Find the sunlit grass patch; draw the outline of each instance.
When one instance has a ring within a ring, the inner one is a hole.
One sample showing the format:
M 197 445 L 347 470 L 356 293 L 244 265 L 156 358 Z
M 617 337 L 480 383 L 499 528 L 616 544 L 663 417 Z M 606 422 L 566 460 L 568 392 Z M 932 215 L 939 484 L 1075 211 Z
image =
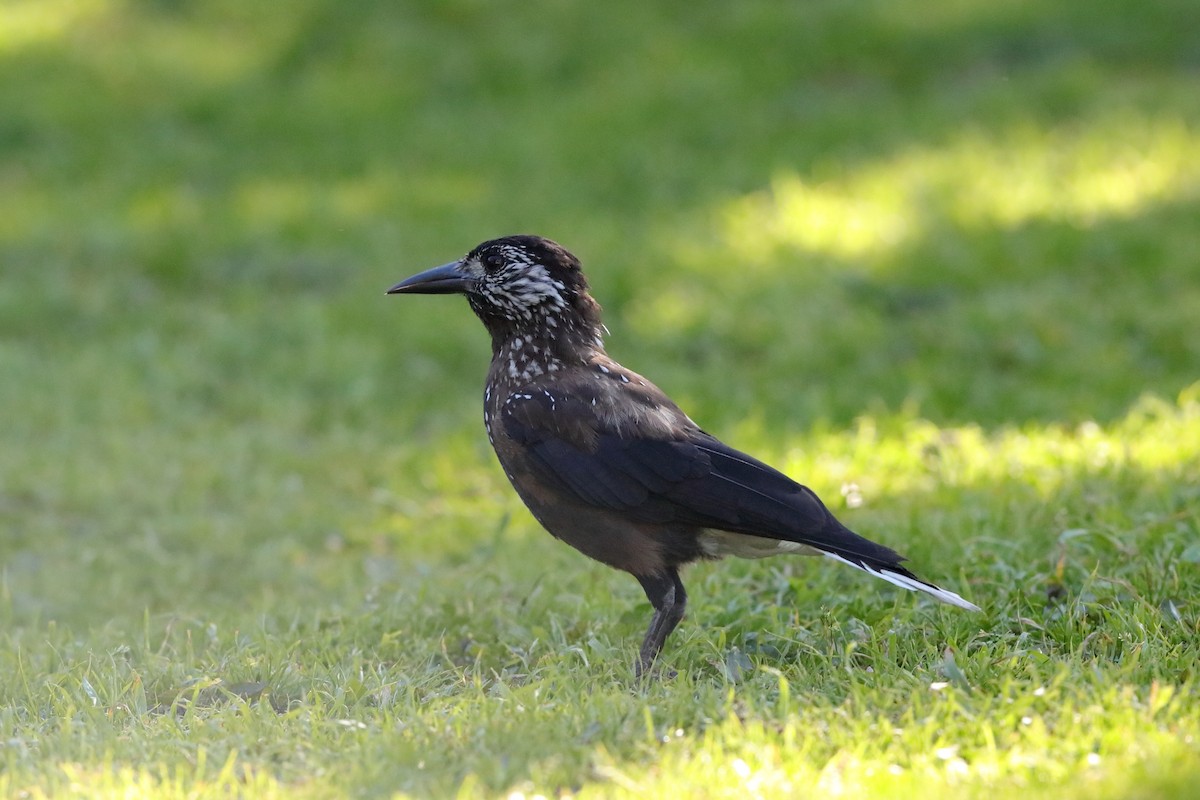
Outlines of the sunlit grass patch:
M 1123 418 L 1105 426 L 1089 421 L 1074 426 L 1030 424 L 987 430 L 977 425 L 944 427 L 910 415 L 881 420 L 867 416 L 859 418 L 852 430 L 817 433 L 805 441 L 802 449 L 789 452 L 786 460 L 791 473 L 842 485 L 855 484 L 859 504 L 866 496 L 897 496 L 914 491 L 980 489 L 1015 481 L 1033 490 L 1044 499 L 1091 476 L 1116 476 L 1126 472 L 1156 483 L 1200 480 L 1200 383 L 1181 391 L 1176 404 L 1148 395 L 1137 402 Z M 766 434 L 753 434 L 755 440 Z
M 731 202 L 719 211 L 726 246 L 750 261 L 768 259 L 788 250 L 870 261 L 930 233 L 930 222 L 943 220 L 967 227 L 1009 228 L 1032 221 L 1060 221 L 1088 227 L 1106 219 L 1131 216 L 1150 206 L 1200 194 L 1200 136 L 1181 118 L 1144 116 L 1134 113 L 1048 128 L 1030 122 L 1004 131 L 966 129 L 934 147 L 914 147 L 877 162 L 856 165 L 841 173 L 824 176 L 778 175 L 769 189 Z
M 211 775 L 206 751 L 200 748 L 194 768 L 173 770 L 165 768 L 137 767 L 113 763 L 64 763 L 56 765 L 45 778 L 45 784 L 24 785 L 8 776 L 0 775 L 0 792 L 6 796 L 42 800 L 50 798 L 84 798 L 91 800 L 200 800 L 239 796 L 261 798 L 265 800 L 293 796 L 292 792 L 266 771 L 242 767 L 233 752 L 215 775 Z
M 100 14 L 114 4 L 108 0 L 9 0 L 0 9 L 0 55 L 26 47 L 55 40 L 68 34 L 75 25 L 88 18 Z
M 1192 742 L 1155 728 L 1155 718 L 1170 717 L 1191 729 L 1197 722 L 1194 709 L 1188 709 L 1168 686 L 1144 696 L 1125 686 L 1095 687 L 1095 693 L 1062 692 L 1044 687 L 1012 687 L 1017 692 L 993 699 L 973 696 L 934 682 L 919 703 L 929 713 L 891 719 L 853 701 L 836 708 L 810 708 L 790 715 L 773 729 L 732 715 L 700 734 L 661 726 L 660 757 L 652 767 L 628 766 L 601 755 L 597 769 L 608 785 L 584 788 L 579 797 L 641 797 L 679 791 L 695 797 L 779 797 L 814 790 L 828 796 L 852 798 L 899 797 L 989 797 L 998 781 L 1020 786 L 1024 796 L 1070 798 L 1149 796 L 1156 792 L 1175 797 L 1198 773 L 1191 760 Z M 1146 770 L 1131 752 L 1155 752 L 1164 768 Z M 976 738 L 962 739 L 971 719 L 980 722 Z M 846 726 L 831 738 L 824 732 Z

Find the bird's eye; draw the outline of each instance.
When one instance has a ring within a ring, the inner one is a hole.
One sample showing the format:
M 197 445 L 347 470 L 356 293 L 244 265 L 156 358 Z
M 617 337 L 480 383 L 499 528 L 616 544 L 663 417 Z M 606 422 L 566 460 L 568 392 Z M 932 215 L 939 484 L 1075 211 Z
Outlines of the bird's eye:
M 494 271 L 503 266 L 504 260 L 499 254 L 490 254 L 484 258 L 484 265 L 486 270 L 490 272 Z

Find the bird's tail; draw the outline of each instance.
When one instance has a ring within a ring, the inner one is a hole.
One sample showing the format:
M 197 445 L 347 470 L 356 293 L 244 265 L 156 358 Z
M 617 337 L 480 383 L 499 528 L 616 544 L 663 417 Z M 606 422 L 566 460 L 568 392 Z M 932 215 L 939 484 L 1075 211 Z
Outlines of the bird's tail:
M 931 595 L 941 601 L 971 611 L 981 611 L 979 607 L 956 594 L 919 578 L 903 567 L 896 565 L 873 564 L 868 560 L 848 557 L 824 550 L 823 555 L 865 572 L 899 587 L 912 591 L 920 591 Z

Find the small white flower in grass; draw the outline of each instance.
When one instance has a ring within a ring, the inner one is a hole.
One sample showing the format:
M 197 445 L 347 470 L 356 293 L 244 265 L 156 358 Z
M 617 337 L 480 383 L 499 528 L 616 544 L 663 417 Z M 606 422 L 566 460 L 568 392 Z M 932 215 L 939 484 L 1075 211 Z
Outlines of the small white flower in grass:
M 860 488 L 857 483 L 851 482 L 841 484 L 841 493 L 845 500 L 847 507 L 852 509 L 861 507 L 864 503 L 864 499 Z
M 98 695 L 91 684 L 86 677 L 81 679 L 81 684 L 84 691 L 91 701 L 93 706 L 96 706 L 100 704 L 100 700 Z
M 1096 767 L 1100 765 L 1102 760 L 1098 753 L 1089 753 L 1086 758 L 1086 763 L 1091 767 Z
M 736 758 L 732 763 L 732 769 L 738 776 L 740 778 L 744 780 L 749 777 L 752 771 L 749 765 L 742 758 Z
M 932 682 L 929 687 L 931 691 L 938 692 L 945 690 L 946 688 L 950 686 L 950 682 L 939 681 L 937 682 Z

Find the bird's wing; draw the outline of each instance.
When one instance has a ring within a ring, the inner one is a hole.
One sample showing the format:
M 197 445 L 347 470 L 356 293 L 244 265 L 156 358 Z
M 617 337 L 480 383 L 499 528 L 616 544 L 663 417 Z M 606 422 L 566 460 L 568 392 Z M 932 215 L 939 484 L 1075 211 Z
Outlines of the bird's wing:
M 894 551 L 863 538 L 841 525 L 812 491 L 765 464 L 730 447 L 690 425 L 641 431 L 637 425 L 625 425 L 619 429 L 583 398 L 556 388 L 513 394 L 506 403 L 502 417 L 507 435 L 522 447 L 526 467 L 540 480 L 581 503 L 620 512 L 629 519 L 651 523 L 672 523 L 723 530 L 804 544 L 851 559 L 897 565 L 901 559 Z
M 654 501 L 681 483 L 701 478 L 710 471 L 710 463 L 698 447 L 684 438 L 640 435 L 636 430 L 620 436 L 612 422 L 606 422 L 591 401 L 556 385 L 553 389 L 532 389 L 510 395 L 503 408 L 502 421 L 506 434 L 520 446 L 525 465 L 538 479 L 574 499 L 597 507 L 629 513 L 632 518 L 650 521 L 667 521 L 675 516 L 670 508 Z

